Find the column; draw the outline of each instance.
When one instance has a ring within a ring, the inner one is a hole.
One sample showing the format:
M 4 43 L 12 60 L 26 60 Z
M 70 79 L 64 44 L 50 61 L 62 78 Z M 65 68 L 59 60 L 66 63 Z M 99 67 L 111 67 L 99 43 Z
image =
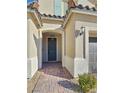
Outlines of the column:
M 64 32 L 63 30 L 62 37 L 62 66 L 64 67 L 65 66 L 65 62 L 64 53 Z
M 38 69 L 41 69 L 42 67 L 42 32 L 40 28 L 38 31 L 39 40 L 38 41 Z

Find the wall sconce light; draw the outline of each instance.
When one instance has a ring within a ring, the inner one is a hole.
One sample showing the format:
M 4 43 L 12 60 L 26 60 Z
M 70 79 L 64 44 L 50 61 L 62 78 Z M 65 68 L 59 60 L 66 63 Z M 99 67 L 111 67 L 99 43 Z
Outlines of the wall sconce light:
M 85 31 L 85 27 L 82 26 L 80 29 L 80 35 L 82 35 Z
M 86 54 L 85 52 L 86 50 L 85 46 L 86 48 L 85 43 L 85 27 L 82 26 L 80 29 L 80 35 L 84 34 L 83 35 L 83 41 L 82 39 L 83 43 L 83 58 L 85 58 Z

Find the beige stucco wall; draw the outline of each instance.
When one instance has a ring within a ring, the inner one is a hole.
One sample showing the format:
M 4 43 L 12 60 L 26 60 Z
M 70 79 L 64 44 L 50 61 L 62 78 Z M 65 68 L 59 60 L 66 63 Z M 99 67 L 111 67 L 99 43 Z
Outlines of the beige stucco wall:
M 83 54 L 82 54 L 84 50 L 83 50 L 82 46 L 83 48 L 83 36 L 79 36 L 76 38 L 75 45 L 76 45 L 75 48 L 75 57 L 83 57 Z
M 76 21 L 80 21 L 93 23 L 97 23 L 97 17 L 92 15 L 82 14 L 77 13 L 73 14 L 73 15 Z
M 42 58 L 43 62 L 48 62 L 48 38 L 52 38 L 51 35 L 52 34 L 54 34 L 54 38 L 58 39 L 57 40 L 57 61 L 62 61 L 62 38 L 61 34 L 56 33 L 52 32 L 48 31 L 50 32 L 43 33 L 43 39 L 42 44 L 43 42 L 42 53 Z
M 38 37 L 38 31 L 35 25 L 31 19 L 29 18 L 28 17 L 27 24 L 27 29 L 28 27 L 27 32 L 27 67 L 28 65 L 27 70 L 27 78 L 30 78 L 34 75 L 38 68 L 38 64 L 37 51 L 37 44 L 36 44 Z
M 97 21 L 96 16 L 86 15 L 85 15 L 78 13 L 73 13 L 65 26 L 65 40 L 66 38 L 65 47 L 65 66 L 75 78 L 76 76 L 77 78 L 78 74 L 88 73 L 88 62 L 89 54 L 88 50 L 89 48 L 88 41 L 89 35 L 88 31 L 91 30 L 96 30 L 97 24 L 96 26 Z M 83 35 L 78 37 L 75 37 L 75 31 L 79 30 L 80 31 L 81 26 L 85 27 L 85 39 L 82 38 L 84 38 Z M 85 51 L 85 56 L 87 57 L 83 58 L 84 56 L 83 51 Z M 83 45 L 83 42 L 85 42 L 85 45 Z M 83 49 L 85 46 L 85 50 Z
M 85 39 L 86 38 L 89 38 L 88 35 L 92 35 L 93 37 L 94 33 L 91 33 L 91 30 L 96 30 L 97 28 L 97 21 L 96 16 L 87 15 L 83 15 L 76 13 L 78 14 L 74 14 L 73 17 L 75 21 L 75 31 L 80 31 L 82 26 L 85 27 L 85 28 L 87 35 L 85 35 Z M 74 38 L 76 39 L 76 45 L 77 49 L 76 47 L 76 53 L 75 57 L 81 57 L 84 55 L 82 54 L 84 50 L 83 50 L 82 46 L 83 48 L 83 39 L 84 37 L 82 36 L 83 37 L 79 36 Z M 86 45 L 88 43 L 87 41 Z
M 85 31 L 83 34 L 76 37 L 75 38 L 75 51 L 74 66 L 74 77 L 77 77 L 79 73 L 80 74 L 88 73 L 88 56 L 89 58 L 88 53 L 88 30 L 86 26 Z
M 69 71 L 73 76 L 74 74 L 74 63 L 75 49 L 75 44 L 74 29 L 75 29 L 74 26 L 74 19 L 71 17 L 67 24 L 66 23 L 65 30 L 65 45 L 64 43 L 65 47 L 65 66 Z
M 97 17 L 95 16 L 87 15 L 77 14 L 79 13 L 75 14 L 74 13 L 75 27 L 75 31 L 79 30 L 80 31 L 82 26 L 85 27 L 85 32 L 83 35 L 76 38 L 75 37 L 76 41 L 76 46 L 75 44 L 76 48 L 75 46 L 76 50 L 75 58 L 74 73 L 75 75 L 73 76 L 77 77 L 79 73 L 80 74 L 87 73 L 89 72 L 89 34 L 90 36 L 89 31 L 93 30 L 91 31 L 96 31 L 97 27 Z M 85 54 L 85 58 L 83 58 L 84 52 Z M 85 45 L 82 44 L 84 44 L 83 42 L 85 41 Z M 92 37 L 94 35 L 92 32 Z M 85 33 L 85 38 L 84 40 L 84 35 Z
M 74 19 L 71 17 L 67 24 L 65 28 L 65 40 L 66 38 L 65 45 L 65 52 L 66 56 L 68 56 L 74 58 L 75 52 L 75 43 L 74 30 L 75 29 L 74 26 Z
M 40 11 L 43 15 L 43 13 L 50 14 L 54 14 L 54 0 L 39 0 L 39 6 L 40 4 L 39 9 L 39 13 Z
M 37 55 L 37 50 L 36 39 L 38 39 L 38 31 L 35 25 L 31 19 L 28 19 L 28 24 L 27 22 L 28 26 L 27 32 L 28 30 L 27 36 L 28 34 L 27 38 L 28 42 L 27 41 L 27 46 L 28 48 L 27 47 L 28 53 L 27 51 L 28 55 L 27 54 L 28 58 L 36 57 Z

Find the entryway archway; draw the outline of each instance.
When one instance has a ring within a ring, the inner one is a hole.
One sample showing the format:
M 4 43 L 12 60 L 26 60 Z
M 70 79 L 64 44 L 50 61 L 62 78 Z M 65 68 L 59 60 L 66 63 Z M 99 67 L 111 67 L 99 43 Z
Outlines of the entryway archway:
M 64 64 L 64 60 L 63 62 L 64 55 L 63 57 L 64 53 L 64 50 L 63 52 L 64 48 L 63 46 L 64 42 L 64 35 L 63 31 L 59 30 L 46 30 L 42 31 L 42 63 L 55 62 L 62 62 L 62 67 Z

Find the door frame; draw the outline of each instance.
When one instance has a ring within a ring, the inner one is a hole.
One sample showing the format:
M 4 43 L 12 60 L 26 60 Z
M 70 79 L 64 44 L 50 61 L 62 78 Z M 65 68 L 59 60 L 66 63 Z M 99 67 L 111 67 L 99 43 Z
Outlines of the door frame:
M 53 62 L 58 61 L 58 37 L 56 35 L 55 37 L 47 36 L 46 43 L 46 56 L 47 62 Z M 54 61 L 49 61 L 48 58 L 48 38 L 56 38 L 56 49 L 57 47 L 56 52 L 56 60 Z

